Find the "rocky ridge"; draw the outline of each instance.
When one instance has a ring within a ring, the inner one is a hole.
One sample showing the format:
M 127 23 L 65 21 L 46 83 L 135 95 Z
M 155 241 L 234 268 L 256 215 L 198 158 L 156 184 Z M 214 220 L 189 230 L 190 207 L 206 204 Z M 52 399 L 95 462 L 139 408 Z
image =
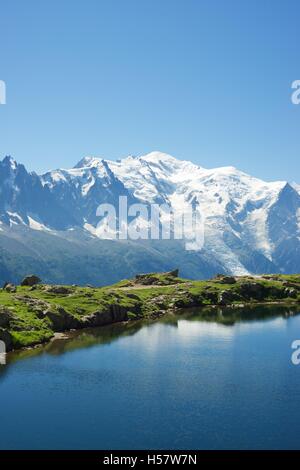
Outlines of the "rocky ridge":
M 266 275 L 258 277 L 218 275 L 209 281 L 191 281 L 178 277 L 178 269 L 170 272 L 138 275 L 133 280 L 125 280 L 107 287 L 48 285 L 39 283 L 28 285 L 15 286 L 7 283 L 0 291 L 0 340 L 5 343 L 7 351 L 39 344 L 50 340 L 56 333 L 77 329 L 103 326 L 111 323 L 147 319 L 155 319 L 165 314 L 192 307 L 203 308 L 207 307 L 216 308 L 242 308 L 246 305 L 253 305 L 266 303 L 300 304 L 300 275 Z

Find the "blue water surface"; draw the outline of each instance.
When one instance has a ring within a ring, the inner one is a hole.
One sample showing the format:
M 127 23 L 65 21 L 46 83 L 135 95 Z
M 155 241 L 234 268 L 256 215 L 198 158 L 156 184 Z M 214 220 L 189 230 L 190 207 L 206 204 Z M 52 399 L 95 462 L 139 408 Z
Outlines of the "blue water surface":
M 0 449 L 142 449 L 299 449 L 300 401 L 300 367 L 291 363 L 291 343 L 300 337 L 300 316 L 279 315 L 261 320 L 251 319 L 224 324 L 218 322 L 202 320 L 193 314 L 174 317 L 150 324 L 115 325 L 92 331 L 83 331 L 66 340 L 58 340 L 43 348 L 8 355 L 7 365 L 0 367 Z

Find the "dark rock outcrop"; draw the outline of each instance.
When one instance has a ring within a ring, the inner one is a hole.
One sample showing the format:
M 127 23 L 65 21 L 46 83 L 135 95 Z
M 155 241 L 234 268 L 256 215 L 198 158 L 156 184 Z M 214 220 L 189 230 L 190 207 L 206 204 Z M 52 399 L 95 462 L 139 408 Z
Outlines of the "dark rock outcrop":
M 2 328 L 0 328 L 0 341 L 3 341 L 5 345 L 6 352 L 10 351 L 13 347 L 13 343 L 11 334 L 6 330 Z
M 224 290 L 220 292 L 218 298 L 218 304 L 222 305 L 226 305 L 230 304 L 235 301 L 240 299 L 241 298 L 239 294 L 231 290 Z
M 281 284 L 286 287 L 290 287 L 298 291 L 300 291 L 300 285 L 295 282 L 285 281 Z
M 0 327 L 5 327 L 5 328 L 9 327 L 10 323 L 10 322 L 13 318 L 13 314 L 10 310 L 6 308 L 1 306 L 0 309 Z
M 17 289 L 15 285 L 11 283 L 5 283 L 5 287 L 2 288 L 7 292 L 13 293 L 16 292 Z
M 168 276 L 174 277 L 178 277 L 179 275 L 179 269 L 177 269 L 179 268 L 175 269 L 169 272 L 165 273 Z
M 54 285 L 52 286 L 47 286 L 46 288 L 47 292 L 55 294 L 59 294 L 66 295 L 72 293 L 72 289 L 68 287 L 60 285 Z
M 66 311 L 62 307 L 58 307 L 57 310 L 53 309 L 50 309 L 45 312 L 44 315 L 46 317 L 50 320 L 53 331 L 58 332 L 68 331 L 67 330 L 80 328 L 81 322 L 72 315 Z
M 287 297 L 293 298 L 297 298 L 298 296 L 298 291 L 294 288 L 286 288 L 285 287 L 284 292 Z
M 162 285 L 173 284 L 177 282 L 176 279 L 179 275 L 179 271 L 180 270 L 176 269 L 168 272 L 159 273 L 155 273 L 137 274 L 135 277 L 135 283 L 145 285 Z
M 250 299 L 261 300 L 265 297 L 266 291 L 265 293 L 265 288 L 263 284 L 252 282 L 245 282 L 240 284 L 240 292 L 242 296 L 246 299 Z
M 237 282 L 235 277 L 234 276 L 230 276 L 219 274 L 213 280 L 219 283 L 224 284 L 235 284 Z
M 135 276 L 136 283 L 144 285 L 148 285 L 157 284 L 158 280 L 155 274 L 139 274 Z
M 128 308 L 116 304 L 110 306 L 107 310 L 97 311 L 85 316 L 81 319 L 81 323 L 83 327 L 88 327 L 103 326 L 112 323 L 124 321 L 128 320 Z
M 21 286 L 29 286 L 31 287 L 35 285 L 40 283 L 41 281 L 41 280 L 38 276 L 34 275 L 27 275 L 21 282 Z

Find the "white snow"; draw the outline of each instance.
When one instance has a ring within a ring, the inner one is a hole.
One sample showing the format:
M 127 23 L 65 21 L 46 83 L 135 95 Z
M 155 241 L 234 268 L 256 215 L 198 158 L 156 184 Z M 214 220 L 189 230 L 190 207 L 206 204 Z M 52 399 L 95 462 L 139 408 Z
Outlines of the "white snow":
M 300 184 L 294 183 L 292 183 L 292 187 L 300 194 Z
M 29 225 L 31 229 L 35 230 L 44 231 L 51 231 L 50 229 L 43 224 L 32 218 L 33 217 L 28 216 L 29 221 Z
M 129 157 L 117 162 L 108 161 L 108 165 L 114 173 L 135 196 L 146 203 L 153 202 L 162 196 L 170 203 L 174 210 L 181 210 L 188 201 L 195 200 L 200 204 L 200 209 L 206 220 L 206 242 L 219 258 L 228 265 L 232 265 L 232 272 L 245 273 L 245 269 L 236 258 L 232 251 L 223 240 L 223 231 L 228 231 L 241 240 L 244 236 L 253 248 L 259 251 L 271 260 L 273 247 L 269 240 L 267 224 L 267 217 L 269 209 L 275 202 L 286 182 L 267 183 L 244 173 L 231 166 L 212 169 L 205 169 L 190 162 L 178 160 L 169 155 L 158 152 L 153 152 L 147 155 L 139 157 Z M 237 231 L 229 225 L 228 218 L 244 211 L 245 215 Z
M 108 174 L 103 160 L 95 157 L 84 157 L 73 169 L 59 169 L 51 171 L 41 177 L 43 185 L 47 185 L 51 189 L 58 184 L 65 184 L 66 186 L 72 182 L 79 191 L 80 191 L 82 196 L 87 196 L 90 190 L 93 186 L 95 182 L 94 174 L 98 178 L 107 178 Z
M 206 169 L 189 161 L 177 159 L 165 153 L 156 151 L 142 156 L 129 156 L 117 161 L 106 160 L 93 156 L 84 157 L 74 168 L 53 170 L 40 178 L 51 190 L 58 185 L 73 185 L 74 191 L 73 198 L 81 197 L 86 199 L 92 197 L 91 188 L 100 181 L 100 186 L 111 191 L 115 190 L 111 184 L 112 174 L 124 184 L 125 188 L 141 202 L 147 203 L 169 203 L 174 212 L 180 212 L 192 201 L 197 204 L 205 220 L 205 247 L 234 274 L 246 274 L 247 270 L 228 241 L 228 236 L 233 242 L 246 244 L 249 250 L 256 250 L 271 261 L 273 250 L 268 227 L 268 215 L 271 207 L 277 200 L 287 182 L 283 181 L 269 183 L 253 177 L 231 166 L 210 169 Z M 105 227 L 105 219 L 97 228 L 85 221 L 84 228 L 94 236 L 115 238 L 115 233 L 109 233 L 110 228 Z M 45 230 L 44 226 L 32 218 L 30 226 L 37 230 Z M 293 187 L 300 193 L 300 185 L 294 183 Z M 140 219 L 135 222 L 144 224 Z M 300 231 L 300 214 L 298 217 Z
M 7 211 L 7 213 L 9 216 L 9 220 L 10 226 L 15 225 L 21 224 L 25 224 L 23 219 L 22 218 L 18 213 L 14 212 Z
M 82 185 L 82 195 L 85 196 L 87 195 L 89 191 L 93 186 L 95 183 L 95 178 L 93 177 L 89 177 L 91 178 L 88 178 L 86 183 Z

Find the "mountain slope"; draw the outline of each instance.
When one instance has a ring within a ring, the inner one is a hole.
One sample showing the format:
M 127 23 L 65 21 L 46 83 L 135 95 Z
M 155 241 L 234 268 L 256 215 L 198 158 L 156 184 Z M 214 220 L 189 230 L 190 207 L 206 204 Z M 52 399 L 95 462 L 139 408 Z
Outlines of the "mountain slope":
M 41 176 L 29 172 L 8 156 L 0 164 L 0 248 L 3 255 L 1 280 L 10 276 L 14 279 L 27 272 L 31 266 L 36 272 L 40 266 L 48 282 L 110 283 L 139 271 L 162 270 L 179 266 L 186 277 L 206 277 L 220 271 L 236 274 L 281 272 L 290 273 L 300 271 L 300 203 L 299 186 L 285 182 L 268 183 L 248 175 L 232 167 L 226 167 L 208 170 L 187 161 L 182 161 L 160 152 L 153 152 L 147 155 L 138 157 L 131 156 L 118 161 L 112 161 L 85 156 L 73 169 L 60 169 L 51 171 Z M 205 244 L 201 251 L 187 252 L 182 241 L 110 241 L 101 239 L 103 234 L 96 211 L 99 204 L 109 203 L 117 207 L 120 196 L 127 196 L 128 204 L 143 203 L 148 207 L 152 204 L 168 204 L 175 212 L 190 204 L 198 207 L 204 219 Z M 14 248 L 7 242 L 14 240 L 15 244 L 22 242 L 23 250 L 18 244 L 19 260 L 24 258 L 22 270 L 14 260 Z M 45 252 L 41 241 L 32 253 L 32 241 L 44 238 L 49 251 Z M 86 264 L 85 255 L 98 261 L 93 264 L 89 258 L 90 270 Z M 64 268 L 68 265 L 72 266 L 68 275 Z M 55 251 L 60 251 L 59 260 L 55 255 Z M 92 267 L 98 263 L 103 267 Z M 24 273 L 27 260 L 28 268 Z
M 22 164 L 18 164 L 10 157 L 5 157 L 0 164 L 0 221 L 9 226 L 21 224 L 44 227 L 48 226 L 53 228 L 62 230 L 66 229 L 74 224 L 75 220 L 71 212 L 64 210 L 61 206 L 57 204 L 56 198 L 52 195 L 48 187 L 43 185 L 40 177 L 34 173 L 28 173 Z

